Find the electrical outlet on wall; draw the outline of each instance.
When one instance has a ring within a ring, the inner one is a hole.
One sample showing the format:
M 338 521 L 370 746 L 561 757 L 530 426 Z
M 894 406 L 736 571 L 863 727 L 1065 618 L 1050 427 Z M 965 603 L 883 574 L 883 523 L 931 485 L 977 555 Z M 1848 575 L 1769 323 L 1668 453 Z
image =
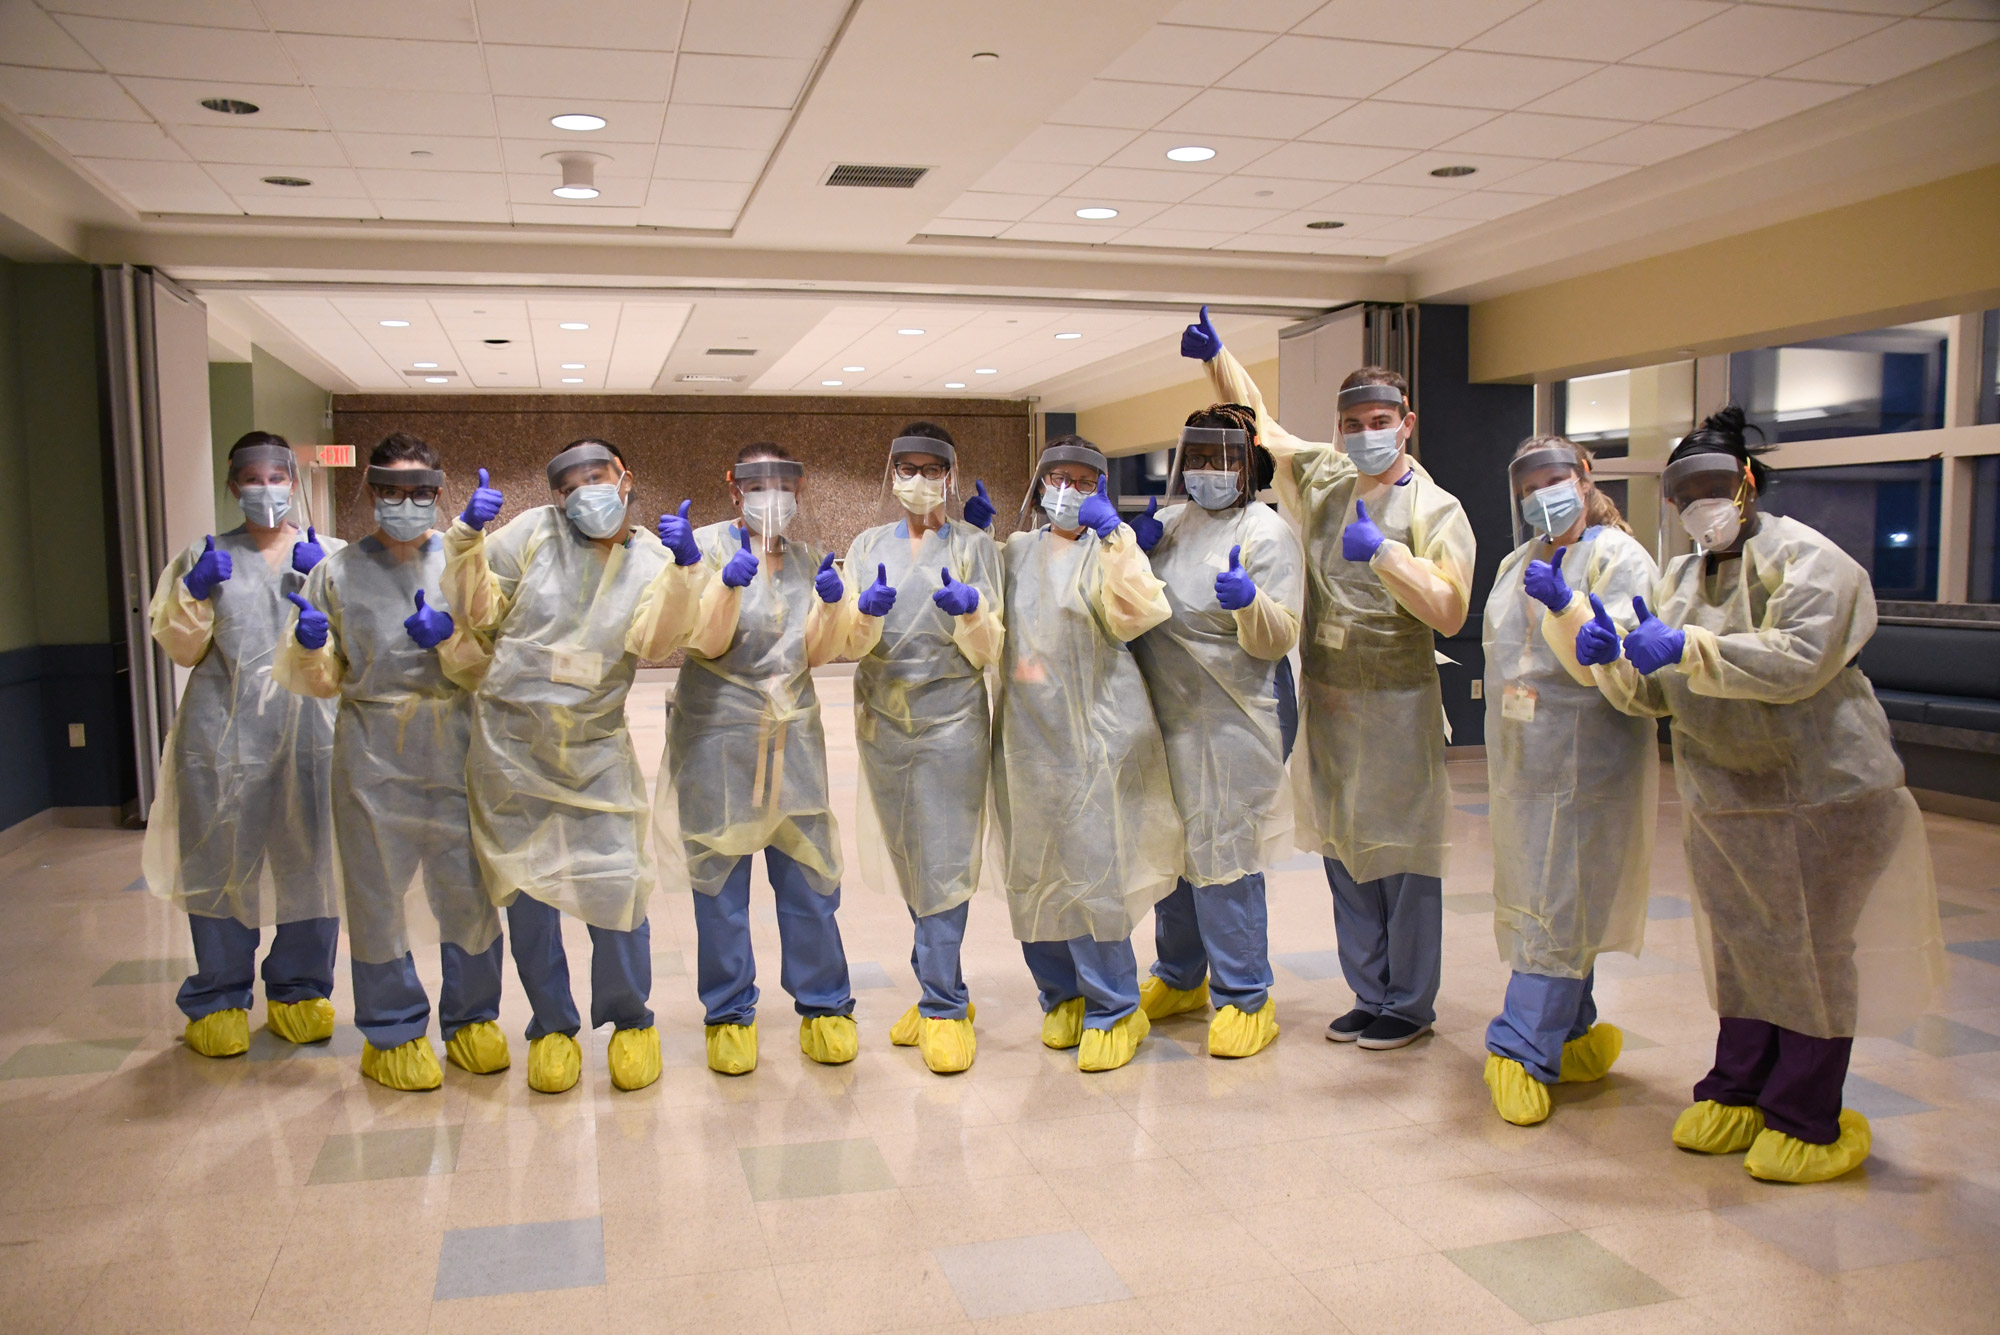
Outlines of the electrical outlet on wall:
M 86 731 L 85 724 L 79 722 L 68 724 L 68 743 L 71 748 L 86 748 Z
M 1483 698 L 1483 681 L 1475 678 L 1470 685 L 1470 694 L 1472 699 L 1478 700 Z

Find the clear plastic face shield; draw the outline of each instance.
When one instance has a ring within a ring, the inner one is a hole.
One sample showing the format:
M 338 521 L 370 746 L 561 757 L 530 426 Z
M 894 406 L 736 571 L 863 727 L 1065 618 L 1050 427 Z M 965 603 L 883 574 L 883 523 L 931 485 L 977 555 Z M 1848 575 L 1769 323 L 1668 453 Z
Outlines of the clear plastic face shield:
M 444 471 L 425 467 L 413 461 L 401 461 L 391 465 L 369 465 L 366 478 L 378 529 L 397 542 L 412 542 L 437 526 L 438 505 L 445 479 Z
M 959 495 L 955 449 L 951 444 L 927 437 L 911 436 L 893 439 L 884 471 L 878 505 L 878 523 L 891 523 L 914 517 L 928 517 L 931 526 L 950 518 L 958 507 Z
M 1363 384 L 1339 391 L 1337 402 L 1341 448 L 1364 475 L 1381 476 L 1391 471 L 1408 445 L 1415 421 L 1402 392 L 1390 384 Z
M 740 524 L 748 528 L 753 538 L 752 548 L 762 556 L 780 552 L 789 541 L 811 542 L 815 527 L 809 514 L 803 512 L 804 490 L 804 464 L 793 460 L 757 459 L 735 464 L 727 474 L 732 500 L 737 506 Z
M 1188 502 L 1205 511 L 1218 512 L 1242 507 L 1255 495 L 1255 479 L 1250 476 L 1251 449 L 1249 433 L 1239 428 L 1201 427 L 1182 427 L 1168 481 L 1166 504 Z
M 312 522 L 305 500 L 295 453 L 288 447 L 269 444 L 256 444 L 237 451 L 229 459 L 229 482 L 247 521 L 254 526 L 267 529 L 277 528 L 289 519 L 303 530 Z
M 1688 455 L 1668 465 L 1661 475 L 1661 528 L 1664 533 L 1676 525 L 1686 532 L 1698 553 L 1725 552 L 1735 547 L 1753 515 L 1756 487 L 1748 463 L 1729 453 L 1712 451 Z
M 592 540 L 606 540 L 625 533 L 630 527 L 628 512 L 634 485 L 633 477 L 608 447 L 598 442 L 581 442 L 558 454 L 547 466 L 547 476 L 553 496 L 578 531 Z
M 1573 450 L 1557 445 L 1527 452 L 1510 462 L 1508 477 L 1514 546 L 1518 547 L 1534 538 L 1551 543 L 1566 536 L 1585 515 L 1588 484 L 1588 467 Z
M 1108 471 L 1108 461 L 1101 451 L 1086 445 L 1059 445 L 1048 446 L 1041 455 L 1034 484 L 1029 488 L 1017 521 L 1017 530 L 1028 530 L 1048 525 L 1072 533 L 1081 527 L 1078 515 L 1082 502 L 1096 491 L 1099 481 Z

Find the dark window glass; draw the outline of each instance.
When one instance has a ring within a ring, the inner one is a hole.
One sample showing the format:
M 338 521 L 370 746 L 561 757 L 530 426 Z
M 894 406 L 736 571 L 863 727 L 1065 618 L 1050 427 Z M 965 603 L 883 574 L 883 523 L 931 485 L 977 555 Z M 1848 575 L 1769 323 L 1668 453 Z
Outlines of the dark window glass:
M 1973 507 L 1973 524 L 1969 597 L 1972 602 L 2000 602 L 2000 456 L 1986 456 L 1976 460 Z
M 1877 598 L 1926 601 L 1936 599 L 1942 462 L 1934 459 L 1778 471 L 1776 483 L 1759 500 L 1760 509 L 1794 518 L 1822 532 L 1869 571 Z
M 1979 406 L 1977 420 L 1981 424 L 2000 423 L 2000 309 L 1987 311 L 1983 318 L 1982 365 Z
M 1148 496 L 1164 496 L 1172 459 L 1172 449 L 1112 458 L 1108 461 L 1110 469 L 1107 490 L 1126 509 L 1143 509 Z
M 1938 320 L 1732 354 L 1729 369 L 1730 398 L 1774 441 L 1803 441 L 1942 428 L 1943 424 L 1948 320 Z

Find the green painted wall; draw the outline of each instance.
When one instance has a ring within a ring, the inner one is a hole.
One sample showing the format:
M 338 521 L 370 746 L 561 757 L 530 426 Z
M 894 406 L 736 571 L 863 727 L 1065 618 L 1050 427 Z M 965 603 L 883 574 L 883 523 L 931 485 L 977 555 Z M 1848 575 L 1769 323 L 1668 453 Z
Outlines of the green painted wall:
M 97 367 L 96 313 L 92 269 L 84 264 L 31 264 L 16 267 L 19 321 L 15 336 L 19 377 L 19 420 L 30 463 L 29 494 L 36 498 L 29 515 L 35 558 L 35 597 L 37 634 L 41 644 L 103 644 L 111 642 L 111 607 Z
M 17 350 L 19 266 L 0 257 L 0 653 L 38 643 L 35 621 L 34 564 L 30 526 L 29 459 L 20 421 L 20 383 Z
M 232 444 L 256 425 L 253 391 L 253 364 L 248 362 L 210 362 L 209 367 L 209 386 L 217 529 L 224 530 L 234 527 L 240 514 L 227 487 L 227 455 Z
M 329 442 L 333 438 L 323 423 L 331 400 L 329 393 L 259 346 L 253 345 L 250 363 L 209 363 L 211 427 L 216 479 L 216 509 L 218 530 L 232 528 L 241 521 L 240 512 L 227 487 L 227 455 L 234 442 L 251 429 L 275 432 L 297 447 Z M 333 531 L 332 515 L 314 517 L 319 528 Z

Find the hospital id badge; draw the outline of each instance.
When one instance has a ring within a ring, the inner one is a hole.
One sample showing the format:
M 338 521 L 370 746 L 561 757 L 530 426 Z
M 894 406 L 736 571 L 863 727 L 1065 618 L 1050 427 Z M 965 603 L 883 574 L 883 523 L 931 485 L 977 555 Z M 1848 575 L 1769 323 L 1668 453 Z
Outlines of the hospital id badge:
M 1535 715 L 1538 693 L 1534 688 L 1518 684 L 1508 684 L 1503 690 L 1501 709 L 1503 718 L 1524 723 L 1532 722 Z
M 559 683 L 589 688 L 599 686 L 603 673 L 603 659 L 600 653 L 573 649 L 555 648 L 553 653 L 552 679 Z
M 1340 650 L 1344 648 L 1348 630 L 1347 624 L 1339 622 L 1326 622 L 1319 626 L 1315 635 L 1315 643 L 1327 649 Z

